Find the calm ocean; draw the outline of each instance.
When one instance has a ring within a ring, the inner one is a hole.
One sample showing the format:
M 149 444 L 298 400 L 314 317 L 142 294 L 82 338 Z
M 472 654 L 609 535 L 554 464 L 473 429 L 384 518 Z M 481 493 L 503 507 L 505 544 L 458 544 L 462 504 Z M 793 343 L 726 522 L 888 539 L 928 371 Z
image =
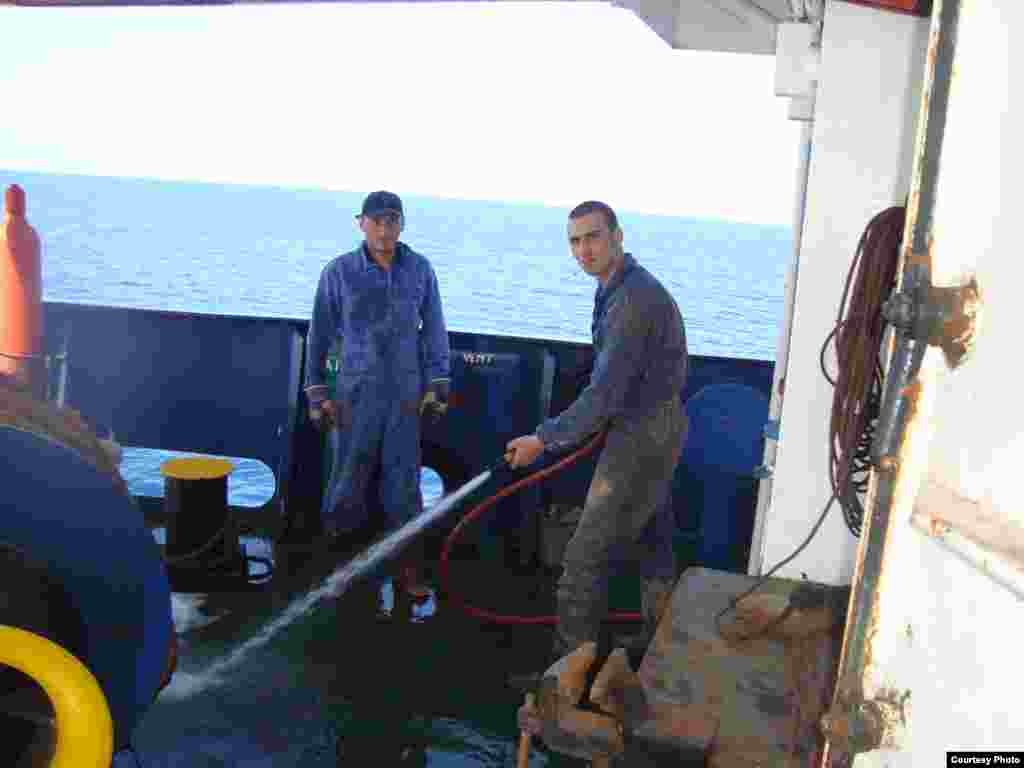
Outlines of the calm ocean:
M 0 171 L 0 185 L 18 183 L 26 190 L 29 219 L 43 238 L 44 296 L 51 300 L 242 315 L 308 317 L 319 272 L 331 258 L 356 246 L 361 236 L 353 220 L 365 193 Z M 580 271 L 569 253 L 564 230 L 568 209 L 529 205 L 404 196 L 407 224 L 402 240 L 431 259 L 438 276 L 449 329 L 589 342 L 594 281 Z M 618 210 L 629 250 L 672 291 L 683 313 L 692 354 L 772 360 L 781 321 L 785 271 L 792 251 L 790 228 L 638 214 Z M 256 462 L 241 462 L 232 477 L 232 504 L 259 505 L 267 496 L 268 471 Z M 134 493 L 160 496 L 160 475 L 151 470 L 162 454 L 128 452 L 124 472 Z

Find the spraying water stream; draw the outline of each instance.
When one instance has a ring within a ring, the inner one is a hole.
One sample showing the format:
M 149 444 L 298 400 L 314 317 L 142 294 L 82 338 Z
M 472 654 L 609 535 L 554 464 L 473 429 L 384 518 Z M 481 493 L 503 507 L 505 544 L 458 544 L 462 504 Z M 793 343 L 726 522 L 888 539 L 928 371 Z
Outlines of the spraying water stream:
M 378 541 L 329 575 L 317 588 L 296 599 L 254 636 L 228 654 L 198 673 L 178 672 L 162 695 L 172 698 L 187 698 L 222 682 L 225 673 L 239 666 L 250 653 L 266 644 L 284 629 L 311 611 L 321 600 L 340 597 L 354 584 L 374 573 L 380 566 L 392 560 L 422 533 L 445 517 L 466 498 L 490 479 L 493 473 L 489 470 L 482 473 L 456 491 L 444 497 L 428 510 Z

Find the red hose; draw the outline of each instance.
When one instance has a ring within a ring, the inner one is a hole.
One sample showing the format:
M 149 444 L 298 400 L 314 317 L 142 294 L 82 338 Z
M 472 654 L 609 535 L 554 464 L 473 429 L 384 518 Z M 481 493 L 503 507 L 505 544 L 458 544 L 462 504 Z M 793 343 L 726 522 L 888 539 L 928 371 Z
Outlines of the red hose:
M 557 616 L 551 615 L 528 616 L 499 614 L 469 605 L 461 594 L 450 589 L 448 567 L 449 553 L 465 527 L 471 523 L 500 500 L 553 474 L 594 451 L 604 440 L 606 432 L 601 432 L 582 447 L 551 466 L 538 471 L 502 489 L 479 504 L 466 514 L 446 539 L 440 558 L 440 577 L 443 593 L 469 616 L 492 623 L 510 625 L 555 625 L 559 622 Z M 615 623 L 630 623 L 642 621 L 642 616 L 639 612 L 611 611 L 604 621 Z

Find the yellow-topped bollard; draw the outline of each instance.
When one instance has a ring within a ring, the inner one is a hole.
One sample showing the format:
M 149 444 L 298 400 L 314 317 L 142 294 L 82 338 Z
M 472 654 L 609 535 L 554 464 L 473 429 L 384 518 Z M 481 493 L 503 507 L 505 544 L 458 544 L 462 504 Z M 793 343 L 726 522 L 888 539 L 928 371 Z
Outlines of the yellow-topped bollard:
M 19 628 L 0 625 L 0 663 L 16 669 L 33 679 L 43 690 L 52 704 L 56 723 L 56 746 L 50 768 L 110 768 L 113 756 L 113 725 L 107 702 L 99 685 L 88 669 L 74 656 L 58 645 L 43 637 Z
M 161 474 L 166 478 L 174 480 L 219 480 L 228 476 L 234 469 L 233 463 L 226 459 L 210 457 L 195 456 L 170 459 L 161 464 Z
M 238 538 L 228 515 L 228 477 L 235 467 L 228 459 L 205 456 L 187 456 L 167 460 L 160 466 L 164 480 L 164 509 L 166 517 L 166 540 L 165 557 L 171 569 L 172 584 L 180 573 L 189 570 L 230 570 L 245 566 L 239 552 Z

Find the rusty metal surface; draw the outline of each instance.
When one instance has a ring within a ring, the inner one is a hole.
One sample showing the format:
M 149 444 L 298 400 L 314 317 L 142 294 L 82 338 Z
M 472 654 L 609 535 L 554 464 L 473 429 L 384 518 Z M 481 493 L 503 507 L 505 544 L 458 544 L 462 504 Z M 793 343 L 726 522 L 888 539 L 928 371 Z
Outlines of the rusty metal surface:
M 846 594 L 813 610 L 791 609 L 781 621 L 794 592 L 807 584 L 773 578 L 719 623 L 716 618 L 733 597 L 751 586 L 755 578 L 698 568 L 685 571 L 675 592 L 670 615 L 663 621 L 638 673 L 655 716 L 634 728 L 637 735 L 661 727 L 660 737 L 674 742 L 681 752 L 704 750 L 709 766 L 807 765 L 823 747 L 817 724 L 830 699 L 841 630 L 839 625 L 845 612 Z M 820 588 L 833 596 L 838 591 Z
M 879 598 L 888 569 L 889 539 L 892 533 L 892 511 L 907 501 L 907 478 L 903 476 L 903 449 L 906 443 L 902 428 L 897 430 L 899 438 L 896 448 L 897 458 L 895 466 L 878 471 L 873 481 L 873 502 L 869 504 L 871 512 L 866 518 L 864 540 L 854 577 L 854 589 L 832 707 L 833 712 L 846 712 L 863 700 L 867 670 L 872 669 L 874 644 L 880 625 Z M 825 768 L 846 768 L 852 764 L 854 756 L 863 749 L 862 740 L 846 738 L 847 733 L 841 729 L 834 733 L 841 738 L 830 739 L 826 754 Z M 911 383 L 899 389 L 903 425 L 914 425 L 922 385 L 916 378 L 917 369 L 910 372 Z M 922 342 L 911 342 L 921 348 L 925 346 Z
M 878 468 L 869 493 L 864 539 L 854 574 L 854 589 L 832 710 L 839 714 L 863 701 L 873 665 L 874 644 L 880 627 L 880 596 L 885 584 L 894 514 L 909 512 L 917 487 L 920 468 L 913 459 L 911 435 L 926 428 L 929 383 L 919 378 L 925 345 L 905 331 L 898 332 L 886 376 L 886 394 L 872 455 Z M 946 117 L 952 85 L 961 0 L 936 0 L 928 50 L 912 182 L 904 241 L 901 291 L 921 302 L 930 296 L 932 256 L 936 246 L 933 225 Z M 951 365 L 958 364 L 969 350 L 973 337 L 973 321 L 979 307 L 969 285 L 949 322 L 939 322 L 943 348 Z M 825 763 L 830 768 L 844 768 L 865 744 L 845 738 L 839 725 L 838 738 L 830 742 Z
M 983 312 L 983 303 L 976 278 L 971 278 L 967 285 L 945 288 L 931 287 L 931 305 L 938 307 L 935 328 L 930 342 L 942 349 L 947 363 L 952 370 L 964 363 L 973 352 Z
M 591 695 L 605 710 L 587 713 L 576 703 L 579 662 L 568 656 L 550 667 L 538 695 L 538 709 L 545 722 L 541 737 L 552 750 L 584 758 L 612 759 L 613 766 L 653 766 L 668 757 L 676 765 L 701 765 L 734 768 L 761 766 L 804 768 L 820 758 L 824 743 L 818 724 L 830 700 L 849 591 L 774 578 L 737 607 L 735 615 L 715 620 L 732 598 L 754 585 L 754 577 L 693 567 L 685 571 L 676 587 L 671 604 L 636 674 L 624 665 L 625 653 L 613 653 L 598 672 Z M 581 649 L 576 659 L 592 658 Z
M 845 611 L 845 599 L 838 611 L 821 618 L 814 612 L 794 611 L 782 622 L 776 620 L 801 582 L 772 579 L 750 597 L 753 607 L 738 612 L 751 628 L 739 637 L 755 637 L 744 642 L 728 630 L 737 623 L 727 615 L 720 631 L 715 618 L 734 596 L 750 587 L 756 580 L 752 577 L 697 568 L 685 571 L 674 594 L 671 617 L 663 621 L 638 673 L 653 702 L 666 703 L 711 715 L 719 724 L 707 748 L 710 765 L 744 765 L 747 759 L 766 765 L 807 764 L 807 759 L 820 751 L 822 743 L 817 723 L 828 702 L 838 647 L 836 623 Z M 770 627 L 770 631 L 758 633 L 756 627 Z
M 923 139 L 919 144 L 915 161 L 915 182 L 913 186 L 917 190 L 918 204 L 913 212 L 914 217 L 909 223 L 912 232 L 911 253 L 930 261 L 930 250 L 932 246 L 932 228 L 946 117 L 948 110 L 960 13 L 961 0 L 940 0 L 937 4 L 938 24 L 933 24 L 926 62 L 926 79 L 921 108 L 923 123 L 919 130 L 924 130 Z M 908 209 L 908 220 L 911 213 Z
M 944 353 L 948 365 L 952 370 L 963 364 L 973 350 L 983 308 L 983 304 L 976 278 L 971 278 L 965 285 L 945 287 L 926 285 L 919 286 L 915 293 L 905 291 L 896 293 L 882 305 L 882 311 L 885 318 L 893 328 L 906 333 L 916 340 L 926 340 L 930 345 L 939 347 Z

